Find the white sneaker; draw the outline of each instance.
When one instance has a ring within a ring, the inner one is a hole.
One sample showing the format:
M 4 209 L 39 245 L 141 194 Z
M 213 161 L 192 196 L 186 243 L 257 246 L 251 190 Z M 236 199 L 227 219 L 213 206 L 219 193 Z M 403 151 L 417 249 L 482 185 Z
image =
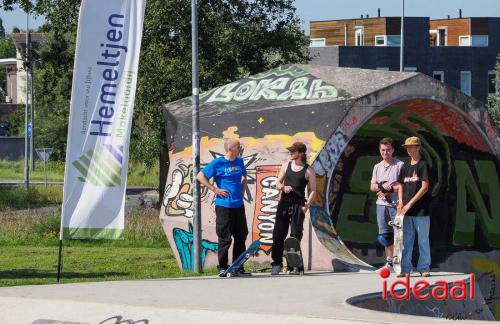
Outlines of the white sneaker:
M 395 272 L 393 267 L 392 258 L 388 257 L 386 259 L 386 263 L 384 265 L 381 269 L 385 267 L 385 268 L 389 269 L 391 273 L 394 273 Z

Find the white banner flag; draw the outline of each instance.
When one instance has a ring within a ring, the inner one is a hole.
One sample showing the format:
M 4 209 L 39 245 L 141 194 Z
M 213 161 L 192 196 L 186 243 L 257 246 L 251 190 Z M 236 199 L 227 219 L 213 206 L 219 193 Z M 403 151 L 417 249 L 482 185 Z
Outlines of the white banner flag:
M 71 99 L 62 213 L 65 238 L 100 238 L 115 239 L 122 238 L 124 223 L 124 208 L 128 163 L 129 143 L 132 119 L 145 5 L 145 0 L 83 0 L 80 9 Z

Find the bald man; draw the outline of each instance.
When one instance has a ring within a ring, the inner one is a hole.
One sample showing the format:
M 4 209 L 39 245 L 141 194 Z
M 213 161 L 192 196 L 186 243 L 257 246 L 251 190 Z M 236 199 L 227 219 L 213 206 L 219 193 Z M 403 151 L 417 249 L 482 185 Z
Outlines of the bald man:
M 218 237 L 218 263 L 219 275 L 222 275 L 228 267 L 228 253 L 231 243 L 231 237 L 234 237 L 233 254 L 233 261 L 246 250 L 245 242 L 248 234 L 248 230 L 244 207 L 243 196 L 246 185 L 246 178 L 247 174 L 243 160 L 240 156 L 242 149 L 239 141 L 235 139 L 227 139 L 224 143 L 225 155 L 215 159 L 199 172 L 196 179 L 203 185 L 215 193 L 216 197 L 215 203 L 216 217 L 216 233 Z M 212 185 L 208 180 L 213 177 L 217 186 Z M 244 273 L 244 269 L 240 269 L 239 273 Z

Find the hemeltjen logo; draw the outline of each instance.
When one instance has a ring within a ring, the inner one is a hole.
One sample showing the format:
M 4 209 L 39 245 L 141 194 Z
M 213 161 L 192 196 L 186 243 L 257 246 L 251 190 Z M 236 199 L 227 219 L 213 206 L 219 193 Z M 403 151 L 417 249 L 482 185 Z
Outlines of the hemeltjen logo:
M 389 269 L 385 268 L 378 272 L 382 279 L 382 299 L 386 301 L 388 292 L 391 297 L 396 300 L 410 300 L 410 292 L 416 300 L 425 300 L 431 298 L 438 300 L 443 300 L 448 299 L 459 300 L 474 299 L 475 276 L 472 272 L 469 279 L 469 287 L 467 284 L 466 280 L 456 280 L 451 283 L 443 280 L 438 280 L 433 284 L 431 289 L 427 289 L 432 285 L 425 280 L 417 280 L 410 285 L 410 275 L 406 274 L 404 279 L 393 281 L 388 290 L 387 285 L 387 279 L 390 275 Z M 402 293 L 397 293 L 396 289 L 404 292 Z M 400 289 L 404 287 L 404 291 Z

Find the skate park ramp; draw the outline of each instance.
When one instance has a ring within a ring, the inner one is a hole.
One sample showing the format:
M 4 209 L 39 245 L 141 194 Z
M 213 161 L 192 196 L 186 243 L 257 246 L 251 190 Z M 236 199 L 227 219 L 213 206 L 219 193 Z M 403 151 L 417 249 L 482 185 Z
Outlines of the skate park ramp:
M 0 314 L 2 314 L 2 323 L 101 323 L 105 324 L 120 323 L 243 323 L 387 323 L 444 323 L 446 316 L 455 314 L 445 314 L 446 308 L 441 308 L 441 314 L 434 307 L 419 314 L 431 318 L 363 309 L 344 302 L 349 298 L 370 293 L 371 292 L 381 294 L 382 283 L 378 273 L 339 273 L 311 271 L 302 276 L 288 275 L 272 276 L 268 273 L 236 278 L 202 277 L 162 279 L 150 280 L 71 283 L 48 285 L 0 287 Z M 454 281 L 464 279 L 466 275 L 447 273 L 434 273 L 433 277 L 424 279 L 430 283 L 440 280 Z
M 369 270 L 383 262 L 382 248 L 376 244 L 377 227 L 375 215 L 375 196 L 368 191 L 373 165 L 379 161 L 378 140 L 389 135 L 394 139 L 397 157 L 406 161 L 407 154 L 400 146 L 407 136 L 418 136 L 423 140 L 422 152 L 431 169 L 431 226 L 432 268 L 438 270 L 497 274 L 500 261 L 500 201 L 493 198 L 500 196 L 499 177 L 500 135 L 482 103 L 449 86 L 420 73 L 381 71 L 306 65 L 286 65 L 204 92 L 200 96 L 200 133 L 202 166 L 224 153 L 223 139 L 229 137 L 238 138 L 244 147 L 243 156 L 249 177 L 244 199 L 249 231 L 247 244 L 256 239 L 262 240 L 262 253 L 255 261 L 268 264 L 278 195 L 275 184 L 280 165 L 288 159 L 286 147 L 295 141 L 303 141 L 308 146 L 308 161 L 317 174 L 319 194 L 307 218 L 302 245 L 306 269 L 332 270 L 341 264 L 350 271 Z M 192 208 L 191 179 L 192 162 L 191 97 L 164 105 L 164 134 L 161 186 L 164 190 L 160 219 L 181 269 L 192 269 Z M 215 233 L 215 214 L 212 193 L 202 188 L 202 260 L 205 266 L 216 265 L 217 239 Z

